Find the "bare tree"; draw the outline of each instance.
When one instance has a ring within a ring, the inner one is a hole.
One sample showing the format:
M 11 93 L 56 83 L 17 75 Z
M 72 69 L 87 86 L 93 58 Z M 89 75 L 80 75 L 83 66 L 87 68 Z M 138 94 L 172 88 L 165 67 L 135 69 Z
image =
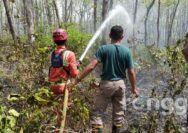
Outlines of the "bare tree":
M 61 27 L 61 22 L 58 8 L 56 2 L 56 0 L 53 0 L 53 3 L 55 10 L 58 23 L 58 26 Z
M 107 0 L 103 0 L 102 11 L 102 21 L 104 21 L 106 17 L 108 11 L 108 7 L 109 1 Z
M 42 18 L 41 25 L 43 27 L 45 27 L 46 23 L 46 19 L 45 10 L 45 1 L 44 0 L 40 0 L 41 14 L 41 20 Z M 46 31 L 46 28 L 43 28 L 44 31 Z
M 39 22 L 40 17 L 39 16 L 39 8 L 38 1 L 35 1 L 35 10 L 36 8 L 35 12 L 35 16 L 36 20 L 35 18 L 35 24 L 38 24 Z
M 82 26 L 84 14 L 84 9 L 80 8 L 79 15 L 80 13 L 80 21 L 79 22 L 80 28 L 82 31 Z
M 167 42 L 167 40 L 168 36 L 167 38 L 168 33 L 169 25 L 170 11 L 169 7 L 166 11 L 165 15 L 166 17 L 164 23 L 165 21 L 165 28 L 164 41 L 165 45 Z
M 49 3 L 50 5 L 49 0 L 45 0 L 46 8 L 46 10 L 48 22 L 49 25 L 52 25 L 52 18 L 51 9 Z
M 137 12 L 138 6 L 138 0 L 135 0 L 134 9 L 133 21 L 133 25 L 135 25 L 136 21 Z M 133 38 L 132 42 L 133 46 L 133 55 L 135 55 L 135 51 L 136 49 L 135 46 L 136 48 L 135 41 L 135 26 L 133 26 Z
M 157 24 L 157 44 L 159 47 L 160 34 L 160 26 L 159 28 L 160 24 L 160 10 L 161 2 L 162 1 L 158 0 L 158 11 Z
M 67 16 L 65 22 L 65 23 L 70 22 L 72 22 L 73 8 L 73 0 L 70 0 L 70 2 L 67 8 Z
M 67 21 L 67 17 L 68 15 L 67 16 L 68 12 L 67 14 L 68 10 L 67 12 L 68 8 L 67 9 L 68 5 L 68 4 L 67 0 L 63 0 L 65 1 L 64 6 L 64 20 L 65 24 Z
M 15 44 L 17 44 L 17 39 L 14 26 L 12 18 L 10 11 L 10 9 L 9 4 L 7 0 L 3 0 L 4 6 L 6 11 L 7 21 L 8 19 L 9 29 Z
M 137 13 L 138 5 L 138 0 L 135 0 L 134 9 L 134 13 L 133 22 L 135 25 Z
M 145 7 L 142 6 L 141 1 L 137 0 L 129 0 L 124 3 L 126 3 L 125 7 L 133 6 L 133 12 L 132 10 L 133 18 L 133 23 L 135 26 L 133 26 L 131 35 L 128 32 L 128 36 L 132 36 L 131 41 L 132 47 L 137 46 L 135 45 L 138 40 L 142 41 L 142 39 L 145 41 L 146 45 L 151 42 L 155 41 L 157 45 L 161 44 L 162 45 L 171 43 L 172 41 L 182 37 L 182 36 L 188 29 L 188 15 L 184 12 L 187 11 L 188 0 L 166 0 L 166 2 L 159 0 L 147 0 L 147 6 Z M 108 12 L 108 10 L 112 8 L 113 4 L 117 2 L 117 0 L 95 0 L 91 1 L 87 0 L 62 0 L 61 2 L 58 0 L 31 0 L 31 6 L 30 6 L 33 16 L 34 23 L 35 29 L 39 29 L 40 25 L 40 31 L 47 33 L 48 28 L 44 28 L 48 25 L 50 26 L 55 24 L 57 28 L 59 24 L 60 27 L 62 21 L 66 23 L 67 22 L 73 22 L 78 23 L 80 30 L 86 32 L 90 33 L 97 30 L 97 25 L 99 21 L 104 21 Z M 28 13 L 25 8 L 23 2 L 28 0 L 1 0 L 1 4 L 0 15 L 0 29 L 4 31 L 0 33 L 1 36 L 6 35 L 6 32 L 10 32 L 11 37 L 17 36 L 28 33 L 29 22 L 27 17 Z M 9 11 L 9 17 L 7 17 L 7 10 L 4 9 L 4 3 L 2 3 L 6 1 L 8 3 Z M 140 20 L 142 20 L 139 15 L 143 9 L 147 10 L 144 16 L 144 22 Z M 107 33 L 104 29 L 103 34 L 103 39 L 107 39 Z M 137 21 L 140 21 L 140 24 L 145 26 L 138 26 L 136 30 L 136 26 Z M 156 16 L 151 14 L 155 8 Z M 61 4 L 62 11 L 58 8 L 60 8 L 58 4 Z M 114 21 L 109 24 L 109 25 L 114 23 Z M 13 29 L 10 23 L 12 23 Z M 93 9 L 91 13 L 91 8 Z M 63 14 L 61 17 L 61 13 Z M 11 30 L 14 29 L 14 31 Z
M 108 10 L 109 0 L 103 0 L 102 11 L 102 21 L 104 21 L 106 17 Z M 106 37 L 105 39 L 106 32 L 104 29 L 102 36 L 102 43 L 104 43 L 105 45 L 106 41 Z
M 146 15 L 144 23 L 145 27 L 145 33 L 144 42 L 146 46 L 147 43 L 147 22 L 150 11 L 153 6 L 155 2 L 155 0 L 152 0 L 152 1 L 148 7 L 147 8 Z
M 169 45 L 172 32 L 173 23 L 175 18 L 178 6 L 180 2 L 180 0 L 178 0 L 177 4 L 176 4 L 173 12 L 171 18 L 169 25 L 168 32 L 167 41 L 167 45 Z
M 138 0 L 135 0 L 134 9 L 133 21 L 133 25 L 135 25 L 136 21 L 137 12 L 138 6 Z M 135 30 L 134 27 L 136 26 L 133 26 L 133 44 L 134 42 L 135 34 Z
M 110 9 L 114 8 L 113 7 L 113 5 L 114 1 L 112 0 L 110 0 Z
M 19 3 L 23 1 L 16 1 L 15 4 L 16 9 L 15 7 L 16 13 L 16 15 L 14 15 L 15 21 L 15 25 L 16 29 L 20 29 L 20 19 L 19 21 L 20 17 L 20 13 L 21 9 L 19 7 L 21 6 L 17 6 L 21 4 Z M 16 33 L 17 31 L 16 35 L 19 36 L 20 36 L 21 30 L 17 30 Z
M 1 26 L 0 30 L 3 31 L 3 12 L 2 7 L 2 3 L 0 1 L 0 15 L 1 21 L 0 19 L 1 23 L 0 22 Z M 0 36 L 3 36 L 3 32 L 0 34 Z
M 23 0 L 25 9 L 26 9 L 26 14 L 27 26 L 28 38 L 28 42 L 31 46 L 32 45 L 35 39 L 34 36 L 34 23 L 32 9 L 32 1 L 30 0 Z
M 72 22 L 73 14 L 73 1 L 71 0 L 70 5 L 69 18 L 69 22 Z
M 97 0 L 94 0 L 94 31 L 96 31 L 96 27 L 97 19 Z

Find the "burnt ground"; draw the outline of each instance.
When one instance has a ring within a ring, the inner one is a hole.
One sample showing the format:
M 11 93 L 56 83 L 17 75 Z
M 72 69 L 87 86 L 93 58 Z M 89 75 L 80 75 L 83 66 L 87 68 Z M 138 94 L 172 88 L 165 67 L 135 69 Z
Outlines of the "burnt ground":
M 151 96 L 152 90 L 155 90 L 156 96 L 160 98 L 163 94 L 165 90 L 166 83 L 165 79 L 169 76 L 166 75 L 163 77 L 160 76 L 155 69 L 151 69 L 149 70 L 142 70 L 144 71 L 138 73 L 137 75 L 138 85 L 141 96 L 137 101 L 136 104 L 139 106 L 143 106 L 142 109 L 137 110 L 133 107 L 132 102 L 135 98 L 131 93 L 128 84 L 128 88 L 126 91 L 126 98 L 131 100 L 126 102 L 126 108 L 125 115 L 126 121 L 124 127 L 124 128 L 128 130 L 124 133 L 128 132 L 147 133 L 149 129 L 149 124 L 151 124 L 149 119 L 153 114 L 157 114 L 157 119 L 156 121 L 157 125 L 156 129 L 156 133 L 164 133 L 163 128 L 165 124 L 165 120 L 168 116 L 161 115 L 164 110 L 161 109 L 157 110 L 153 109 L 150 111 L 147 110 L 146 100 Z M 5 100 L 7 95 L 11 92 L 16 92 L 14 85 L 10 85 L 8 79 L 7 75 L 2 74 L 1 76 L 0 74 L 0 88 L 4 90 L 1 91 L 2 98 L 1 96 L 0 102 L 2 105 L 2 103 L 6 105 L 6 104 Z M 110 133 L 111 131 L 111 105 L 110 105 L 105 113 L 104 118 L 104 124 L 105 122 L 104 129 L 104 133 Z M 186 114 L 181 116 L 176 115 L 175 118 L 177 122 L 177 125 L 180 125 L 181 133 L 186 133 L 188 132 L 187 127 L 187 118 Z M 179 97 L 183 97 L 187 99 L 188 93 L 188 89 L 187 87 Z M 3 71 L 4 67 L 5 66 L 1 66 L 1 71 Z M 71 129 L 66 131 L 71 132 L 72 132 Z M 9 72 L 8 68 L 7 70 L 6 68 L 7 72 Z M 89 130 L 85 132 L 90 132 L 90 130 Z
M 161 78 L 155 69 L 149 69 L 151 70 L 146 70 L 138 73 L 137 76 L 138 84 L 140 95 L 140 97 L 136 100 L 135 104 L 139 107 L 142 106 L 141 109 L 135 109 L 132 102 L 136 98 L 132 95 L 131 94 L 130 89 L 127 89 L 126 94 L 126 100 L 127 98 L 126 105 L 125 117 L 126 121 L 124 127 L 126 129 L 125 133 L 133 132 L 138 133 L 145 133 L 149 132 L 149 124 L 151 124 L 151 116 L 155 114 L 157 115 L 156 123 L 157 125 L 155 133 L 165 133 L 164 128 L 165 123 L 165 119 L 170 115 L 163 115 L 163 111 L 164 113 L 166 111 L 160 107 L 159 109 L 155 109 L 155 104 L 151 104 L 151 110 L 148 111 L 147 100 L 151 97 L 152 91 L 153 90 L 155 90 L 155 95 L 160 99 L 162 99 L 162 96 L 166 89 L 166 82 L 164 79 L 168 78 L 166 77 Z M 185 114 L 183 115 L 175 115 L 175 118 L 176 124 L 180 126 L 179 130 L 180 129 L 181 133 L 186 133 L 188 132 L 187 115 Z M 106 114 L 105 118 L 105 122 L 107 123 L 105 126 L 105 133 L 110 133 L 111 131 L 111 107 L 109 107 Z M 183 93 L 178 96 L 187 99 L 188 95 L 188 88 L 186 88 L 183 92 Z

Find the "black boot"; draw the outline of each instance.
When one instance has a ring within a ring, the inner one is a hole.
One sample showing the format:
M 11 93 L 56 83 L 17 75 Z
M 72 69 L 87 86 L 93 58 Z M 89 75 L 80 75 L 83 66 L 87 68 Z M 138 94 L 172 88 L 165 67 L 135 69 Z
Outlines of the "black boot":
M 120 131 L 121 127 L 116 127 L 118 126 L 113 125 L 112 129 L 112 133 L 120 133 Z

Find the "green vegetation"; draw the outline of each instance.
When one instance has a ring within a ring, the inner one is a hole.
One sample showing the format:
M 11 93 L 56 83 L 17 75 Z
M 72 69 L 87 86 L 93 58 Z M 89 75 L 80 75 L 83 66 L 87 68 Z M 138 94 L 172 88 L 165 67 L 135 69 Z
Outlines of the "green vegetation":
M 56 124 L 56 109 L 60 102 L 62 102 L 62 97 L 58 97 L 53 95 L 49 88 L 48 80 L 48 69 L 50 65 L 49 63 L 48 56 L 52 50 L 55 46 L 52 41 L 51 32 L 45 35 L 40 32 L 36 32 L 36 39 L 35 43 L 31 46 L 26 45 L 26 40 L 24 36 L 20 38 L 19 46 L 15 46 L 14 43 L 9 41 L 9 38 L 1 40 L 0 44 L 1 48 L 1 54 L 2 62 L 7 66 L 2 69 L 0 77 L 8 81 L 8 86 L 14 87 L 4 94 L 5 89 L 10 89 L 3 87 L 3 83 L 1 83 L 1 92 L 0 94 L 2 98 L 0 108 L 0 132 L 6 133 L 17 132 L 46 132 L 54 130 L 53 128 Z M 72 94 L 72 100 L 73 104 L 68 111 L 68 115 L 71 122 L 68 122 L 68 125 L 74 129 L 80 129 L 84 128 L 88 124 L 89 116 L 89 106 L 85 100 L 84 94 L 80 94 L 76 87 Z M 69 36 L 68 48 L 76 53 L 78 58 L 85 47 L 90 38 L 90 35 L 82 33 L 78 30 L 76 30 L 76 26 L 73 24 L 66 26 Z M 11 69 L 9 73 L 7 69 Z
M 16 47 L 11 39 L 5 38 L 0 40 L 1 54 L 1 62 L 4 64 L 0 73 L 0 77 L 6 81 L 6 83 L 2 80 L 0 86 L 1 103 L 0 108 L 0 132 L 4 133 L 25 132 L 45 132 L 54 131 L 56 128 L 57 114 L 57 110 L 61 108 L 59 105 L 60 101 L 62 103 L 63 96 L 56 96 L 49 90 L 49 84 L 47 80 L 49 63 L 48 56 L 54 47 L 51 37 L 51 32 L 45 35 L 39 30 L 36 34 L 36 42 L 31 46 L 27 45 L 25 36 L 19 37 L 19 45 Z M 151 90 L 151 96 L 160 99 L 162 97 L 169 96 L 175 99 L 180 94 L 186 89 L 187 85 L 188 66 L 185 61 L 181 53 L 182 45 L 182 41 L 178 41 L 176 45 L 165 48 L 158 48 L 154 46 L 139 46 L 136 51 L 136 60 L 138 64 L 137 69 L 138 73 L 146 70 L 155 69 L 157 72 L 159 77 L 164 77 L 164 75 L 168 75 L 167 84 L 164 89 L 163 95 L 159 95 L 156 93 L 157 83 Z M 69 107 L 68 112 L 66 126 L 67 127 L 71 128 L 71 130 L 87 132 L 89 125 L 89 111 L 92 106 L 92 97 L 95 90 L 90 90 L 87 85 L 95 79 L 88 77 L 79 87 L 75 87 L 71 95 L 71 101 L 72 105 Z M 77 30 L 74 24 L 67 24 L 66 28 L 69 34 L 69 41 L 68 48 L 76 53 L 77 57 L 80 56 L 90 38 L 90 35 L 84 34 Z M 141 121 L 137 128 L 133 126 L 129 123 L 130 132 L 137 132 L 146 130 L 152 133 L 157 130 L 159 122 L 157 122 L 160 118 L 160 114 L 157 112 L 143 118 L 147 121 L 139 120 Z M 164 131 L 173 133 L 181 132 L 181 125 L 172 112 L 172 114 L 164 118 Z M 143 125 L 149 122 L 150 123 L 148 128 L 146 129 Z
M 37 39 L 33 46 L 25 46 L 24 37 L 20 38 L 20 45 L 15 47 L 8 39 L 1 40 L 1 50 L 2 62 L 7 65 L 8 68 L 12 68 L 11 72 L 7 72 L 5 68 L 1 72 L 1 77 L 6 78 L 9 86 L 13 86 L 13 90 L 8 90 L 7 94 L 3 92 L 8 88 L 3 88 L 3 84 L 1 83 L 1 93 L 0 119 L 0 132 L 4 133 L 19 132 L 47 132 L 55 130 L 56 122 L 56 113 L 59 108 L 59 102 L 62 102 L 62 96 L 54 96 L 48 87 L 49 87 L 47 80 L 47 71 L 49 64 L 47 57 L 54 45 L 51 40 L 51 34 L 44 35 L 39 32 L 37 35 Z M 187 85 L 186 80 L 188 67 L 181 53 L 182 43 L 178 42 L 176 45 L 165 48 L 160 48 L 148 46 L 141 46 L 137 52 L 138 72 L 150 69 L 154 67 L 161 76 L 168 75 L 169 78 L 167 82 L 167 91 L 164 91 L 163 97 L 169 95 L 174 98 L 185 90 Z M 88 90 L 89 88 L 83 84 L 79 87 L 74 87 L 71 98 L 72 104 L 68 110 L 67 123 L 66 125 L 76 131 L 80 130 L 85 131 L 88 129 L 89 117 L 89 111 L 92 104 L 92 94 L 94 90 Z M 89 35 L 83 34 L 76 30 L 73 24 L 67 28 L 70 36 L 68 47 L 72 50 L 74 50 L 79 57 L 90 37 Z M 181 132 L 180 125 L 172 113 L 171 115 L 165 118 L 165 123 L 164 130 L 167 132 Z M 148 129 L 151 133 L 157 130 L 157 121 L 160 115 L 156 112 L 151 115 L 146 117 L 146 122 L 150 122 Z M 130 125 L 130 131 L 135 132 L 142 130 L 143 123 L 141 123 L 139 130 Z M 161 96 L 156 94 L 155 89 L 157 85 L 153 87 L 151 95 L 153 97 L 161 98 Z M 91 82 L 94 78 L 88 78 L 85 83 Z
M 182 39 L 188 30 L 187 19 L 188 21 L 188 0 L 92 0 L 1 0 L 0 3 L 0 100 L 0 133 L 48 133 L 57 130 L 57 114 L 63 109 L 62 104 L 63 96 L 55 96 L 49 88 L 48 75 L 50 63 L 49 56 L 55 47 L 52 38 L 52 33 L 55 28 L 60 27 L 64 29 L 68 32 L 68 43 L 67 48 L 76 53 L 76 58 L 79 59 L 91 37 L 97 30 L 113 8 L 119 5 L 126 9 L 128 15 L 132 21 L 132 24 L 126 24 L 126 18 L 122 16 L 123 11 L 114 16 L 106 26 L 96 43 L 89 51 L 84 59 L 80 69 L 81 71 L 91 59 L 94 53 L 99 46 L 108 40 L 110 28 L 115 25 L 121 25 L 125 31 L 124 36 L 128 43 L 127 47 L 131 47 L 134 55 L 137 77 L 139 91 L 145 93 L 139 97 L 142 105 L 148 97 L 160 100 L 168 97 L 174 100 L 180 97 L 187 98 L 188 92 L 188 64 L 183 57 L 181 50 L 185 40 Z M 175 114 L 174 109 L 144 110 L 137 110 L 132 107 L 130 102 L 125 112 L 128 130 L 132 133 L 140 133 L 144 132 L 153 133 L 187 133 L 187 129 L 188 120 L 183 116 L 179 116 Z M 74 87 L 70 97 L 70 104 L 67 111 L 66 132 L 75 132 L 88 133 L 90 130 L 89 121 L 90 111 L 94 104 L 93 98 L 97 91 L 97 88 L 93 82 L 97 83 L 100 72 L 98 68 L 93 73 L 80 83 Z M 104 129 L 106 133 L 111 133 L 111 117 L 105 117 Z M 129 83 L 127 83 L 127 90 L 126 92 L 127 98 L 136 99 L 131 94 Z M 166 112 L 173 111 L 170 115 L 165 116 L 161 114 L 161 110 Z M 112 112 L 111 108 L 106 112 Z
M 154 78 L 150 77 L 152 82 L 154 82 L 154 85 L 150 88 L 148 89 L 149 97 L 154 98 L 161 100 L 164 98 L 171 98 L 175 101 L 177 97 L 181 96 L 186 92 L 188 84 L 187 85 L 188 69 L 188 65 L 185 60 L 183 56 L 181 51 L 183 44 L 183 40 L 179 40 L 175 45 L 169 47 L 163 48 L 158 48 L 154 46 L 139 47 L 138 49 L 137 56 L 139 66 L 137 67 L 138 69 L 138 73 L 143 71 L 154 70 L 156 73 Z M 161 116 L 161 112 L 159 111 L 147 112 L 146 114 L 141 116 L 142 117 L 137 120 L 141 121 L 137 127 L 131 126 L 133 127 L 130 127 L 132 132 L 138 132 L 147 130 L 150 133 L 162 131 L 166 133 L 179 133 L 183 132 L 182 129 L 182 124 L 180 120 L 177 119 L 180 118 L 176 115 L 176 111 L 173 111 L 172 110 L 174 109 L 169 108 L 166 112 L 172 111 L 172 112 L 172 113 L 166 116 Z M 166 84 L 165 85 L 159 88 L 160 84 L 158 83 L 162 82 Z M 146 124 L 150 124 L 147 128 L 143 126 Z M 158 93 L 158 89 L 162 90 Z M 144 76 L 146 76 L 146 72 Z M 161 127 L 162 125 L 162 129 L 161 131 Z M 138 129 L 136 128 L 139 127 Z

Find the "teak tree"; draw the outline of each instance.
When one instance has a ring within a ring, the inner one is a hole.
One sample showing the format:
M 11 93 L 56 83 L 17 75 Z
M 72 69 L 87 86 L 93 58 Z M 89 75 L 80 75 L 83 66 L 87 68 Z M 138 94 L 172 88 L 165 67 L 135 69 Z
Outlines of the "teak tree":
M 9 4 L 8 0 L 3 0 L 4 6 L 6 11 L 7 21 L 8 19 L 9 29 L 15 44 L 17 44 L 17 39 L 14 25 L 12 17 L 10 10 Z

